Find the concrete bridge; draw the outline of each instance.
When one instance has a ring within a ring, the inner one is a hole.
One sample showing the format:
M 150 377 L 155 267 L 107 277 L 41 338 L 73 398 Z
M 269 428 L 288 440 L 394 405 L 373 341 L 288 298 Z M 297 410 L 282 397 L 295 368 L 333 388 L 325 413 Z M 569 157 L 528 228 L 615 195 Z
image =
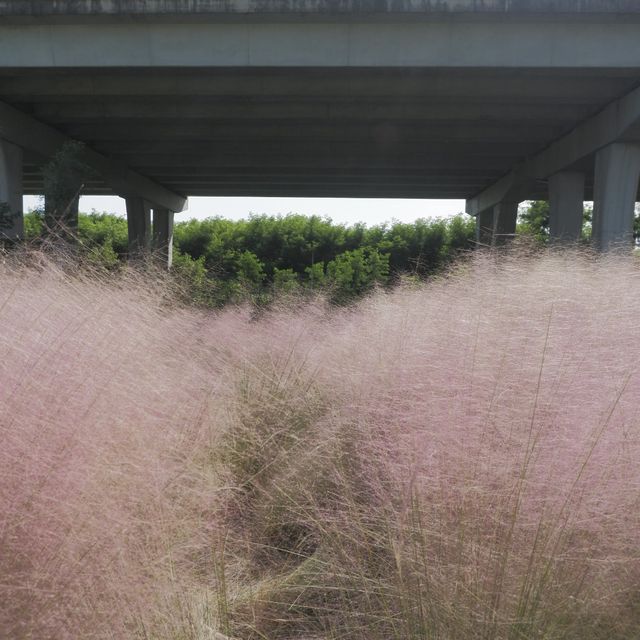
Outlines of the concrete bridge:
M 640 3 L 636 0 L 0 0 L 0 201 L 9 203 L 3 233 L 11 238 L 22 235 L 22 194 L 42 193 L 41 165 L 69 139 L 86 143 L 86 161 L 97 171 L 84 192 L 126 197 L 132 250 L 150 246 L 152 210 L 156 244 L 170 244 L 173 214 L 184 209 L 187 195 L 466 198 L 468 213 L 477 216 L 480 241 L 487 243 L 514 232 L 518 202 L 527 199 L 550 199 L 553 237 L 573 241 L 580 232 L 583 200 L 595 200 L 593 241 L 600 250 L 630 240 L 640 172 Z

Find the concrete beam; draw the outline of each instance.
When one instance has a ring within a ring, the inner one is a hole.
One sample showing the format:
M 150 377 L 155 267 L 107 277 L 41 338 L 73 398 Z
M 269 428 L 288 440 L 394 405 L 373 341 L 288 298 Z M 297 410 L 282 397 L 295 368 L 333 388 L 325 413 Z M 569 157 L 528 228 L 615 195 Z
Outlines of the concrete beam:
M 549 179 L 550 236 L 552 242 L 570 243 L 577 242 L 580 238 L 582 233 L 585 193 L 585 174 L 580 172 L 562 172 L 553 175 Z
M 561 25 L 551 21 L 557 14 L 549 13 L 536 21 L 495 19 L 483 21 L 383 20 L 373 22 L 356 18 L 328 21 L 272 22 L 250 16 L 241 22 L 205 21 L 191 23 L 175 20 L 157 23 L 148 17 L 132 20 L 115 19 L 107 23 L 69 21 L 47 24 L 46 20 L 18 25 L 3 22 L 0 26 L 0 56 L 3 66 L 18 68 L 62 68 L 79 67 L 108 68 L 134 66 L 141 67 L 327 67 L 552 68 L 636 68 L 640 57 L 640 24 L 637 19 L 619 20 L 577 21 L 572 14 Z
M 255 178 L 262 176 L 305 175 L 310 176 L 341 175 L 390 177 L 411 176 L 435 181 L 440 177 L 481 178 L 484 185 L 490 184 L 497 174 L 504 173 L 509 159 L 477 156 L 453 157 L 448 158 L 433 154 L 413 158 L 355 157 L 310 157 L 309 153 L 303 156 L 294 157 L 276 153 L 269 157 L 265 155 L 257 158 L 238 155 L 229 158 L 217 156 L 211 151 L 205 155 L 183 153 L 169 154 L 166 150 L 161 154 L 145 156 L 141 154 L 130 156 L 130 162 L 140 167 L 142 172 L 155 176 L 163 183 L 173 176 L 187 175 L 196 178 L 200 176 L 251 176 Z M 39 160 L 25 161 L 25 170 L 34 178 L 41 176 Z M 96 184 L 102 181 L 94 180 Z
M 617 248 L 630 248 L 633 238 L 634 213 L 640 175 L 640 144 L 627 144 L 617 143 L 600 150 L 596 157 L 595 193 L 592 236 L 594 245 L 598 250 L 605 251 Z
M 413 97 L 410 102 L 404 98 L 396 100 L 371 97 L 354 98 L 351 92 L 347 101 L 338 95 L 320 97 L 312 101 L 299 97 L 284 98 L 252 96 L 251 100 L 230 93 L 222 100 L 193 93 L 188 100 L 169 98 L 158 101 L 112 96 L 95 101 L 87 94 L 83 96 L 74 95 L 75 101 L 64 101 L 67 97 L 55 94 L 57 89 L 51 79 L 25 77 L 0 80 L 0 91 L 8 95 L 37 96 L 51 101 L 34 103 L 35 118 L 54 123 L 85 123 L 100 119 L 112 122 L 155 122 L 169 119 L 181 122 L 214 120 L 226 124 L 241 124 L 256 118 L 283 123 L 292 122 L 302 124 L 311 120 L 328 118 L 361 124 L 382 119 L 400 123 L 408 121 L 434 123 L 470 120 L 499 124 L 514 123 L 562 125 L 568 120 L 576 119 L 581 120 L 592 114 L 593 107 L 574 98 L 573 103 L 537 104 L 522 104 L 522 99 L 516 104 L 493 102 L 467 102 L 464 97 L 449 99 L 435 95 L 431 98 Z M 47 81 L 50 86 L 50 94 L 45 94 L 43 85 Z M 440 90 L 446 95 L 447 87 Z
M 625 134 L 640 122 L 640 88 L 636 88 L 624 97 L 611 103 L 594 117 L 578 125 L 568 134 L 558 139 L 544 150 L 530 158 L 514 169 L 507 175 L 474 197 L 467 201 L 466 212 L 472 215 L 476 215 L 501 201 L 508 194 L 518 194 L 521 199 L 528 199 L 527 193 L 536 181 L 545 180 L 613 143 L 624 139 Z
M 24 237 L 23 208 L 22 200 L 23 196 L 23 153 L 21 148 L 0 138 L 0 240 L 16 240 Z
M 490 141 L 483 141 L 483 148 L 488 149 L 484 155 L 476 153 L 479 143 L 475 142 L 444 141 L 424 142 L 391 142 L 387 144 L 377 144 L 373 141 L 311 140 L 283 140 L 279 146 L 277 141 L 259 140 L 220 141 L 215 143 L 193 139 L 174 141 L 105 141 L 100 144 L 101 151 L 106 154 L 119 154 L 151 158 L 163 153 L 175 157 L 182 155 L 195 155 L 204 160 L 209 156 L 217 156 L 230 162 L 244 156 L 246 162 L 263 159 L 271 163 L 289 157 L 291 164 L 296 164 L 300 157 L 309 157 L 319 163 L 324 159 L 346 157 L 357 158 L 360 164 L 372 158 L 378 158 L 389 162 L 433 158 L 442 162 L 464 156 L 475 159 L 479 164 L 478 157 L 489 160 L 502 158 L 507 161 L 506 166 L 512 166 L 521 152 L 523 144 L 516 141 L 506 142 L 497 142 L 492 147 Z
M 86 148 L 83 160 L 103 177 L 117 195 L 124 197 L 142 197 L 154 204 L 175 211 L 183 211 L 186 205 L 186 198 L 170 190 L 148 178 L 130 169 L 126 165 L 104 156 L 89 148 Z M 71 139 L 50 126 L 44 124 L 8 105 L 0 102 L 0 137 L 24 149 L 32 152 L 46 159 L 51 157 L 67 142 Z
M 521 127 L 507 126 L 503 123 L 472 120 L 468 123 L 459 121 L 434 123 L 412 120 L 400 122 L 387 119 L 383 122 L 366 123 L 356 119 L 344 122 L 336 120 L 307 121 L 285 120 L 281 122 L 235 122 L 227 120 L 213 120 L 190 123 L 176 119 L 168 131 L 166 121 L 158 123 L 148 120 L 118 121 L 101 119 L 87 123 L 67 123 L 65 129 L 71 137 L 79 139 L 91 139 L 98 148 L 103 143 L 143 144 L 156 143 L 160 140 L 169 144 L 185 141 L 196 141 L 200 144 L 206 143 L 227 144 L 235 142 L 245 145 L 249 142 L 265 144 L 284 143 L 344 144 L 352 142 L 363 144 L 417 146 L 421 143 L 510 143 L 516 142 L 530 144 L 543 139 L 552 139 L 558 135 L 558 126 L 530 122 Z
M 532 179 L 525 180 L 523 173 L 523 169 L 519 167 L 513 170 L 508 174 L 481 192 L 477 196 L 466 201 L 466 213 L 476 216 L 485 211 L 491 209 L 503 201 L 521 201 L 527 198 L 524 195 L 527 189 L 531 187 Z
M 453 114 L 475 109 L 476 117 L 498 118 L 500 111 L 492 112 L 494 106 L 518 107 L 520 115 L 527 113 L 530 105 L 552 101 L 560 109 L 567 105 L 579 109 L 580 105 L 605 102 L 624 93 L 619 86 L 635 87 L 637 79 L 637 68 L 602 67 L 574 69 L 547 67 L 540 69 L 518 68 L 515 75 L 512 68 L 500 64 L 493 68 L 471 67 L 443 73 L 444 69 L 427 64 L 419 67 L 371 67 L 307 68 L 269 69 L 244 67 L 241 75 L 225 69 L 190 67 L 188 75 L 166 67 L 144 76 L 128 65 L 114 71 L 111 67 L 95 75 L 90 68 L 65 68 L 63 73 L 51 74 L 45 66 L 27 74 L 0 76 L 0 93 L 19 101 L 26 96 L 52 99 L 70 110 L 76 105 L 82 109 L 79 99 L 94 101 L 106 118 L 116 114 L 110 108 L 112 101 L 137 102 L 143 117 L 155 117 L 156 111 L 139 102 L 140 98 L 159 98 L 158 115 L 173 109 L 171 117 L 182 118 L 182 113 L 205 108 L 228 107 L 222 116 L 214 112 L 215 117 L 227 118 L 234 113 L 255 113 L 257 108 L 272 108 L 281 113 L 283 102 L 307 113 L 310 109 L 321 110 L 323 116 L 338 114 L 344 109 L 357 119 L 369 115 L 364 109 L 376 109 L 393 104 L 412 113 L 423 107 L 427 115 L 440 106 L 440 113 Z M 477 106 L 476 101 L 491 99 L 496 104 Z M 289 110 L 288 115 L 295 118 L 296 112 Z M 242 97 L 250 97 L 252 102 L 242 101 Z M 302 100 L 313 98 L 311 104 Z M 419 98 L 426 104 L 417 105 Z M 382 115 L 374 111 L 373 118 Z

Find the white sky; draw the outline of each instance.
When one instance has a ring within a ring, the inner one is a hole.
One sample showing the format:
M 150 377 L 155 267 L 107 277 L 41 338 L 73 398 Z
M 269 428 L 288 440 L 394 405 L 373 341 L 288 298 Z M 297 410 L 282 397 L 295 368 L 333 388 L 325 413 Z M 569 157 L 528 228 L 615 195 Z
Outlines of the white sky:
M 235 220 L 245 218 L 251 213 L 272 215 L 294 213 L 325 216 L 331 218 L 335 223 L 352 224 L 363 221 L 370 226 L 394 220 L 405 222 L 412 222 L 419 218 L 437 218 L 450 217 L 464 211 L 464 200 L 353 199 L 305 198 L 219 198 L 193 197 L 189 199 L 189 209 L 176 215 L 176 222 L 188 220 L 192 218 L 203 219 L 214 216 L 220 216 Z M 89 212 L 93 209 L 125 216 L 125 202 L 122 198 L 103 196 L 81 197 L 80 208 L 81 212 Z M 40 199 L 35 196 L 25 196 L 24 201 L 24 210 L 28 211 L 40 205 Z

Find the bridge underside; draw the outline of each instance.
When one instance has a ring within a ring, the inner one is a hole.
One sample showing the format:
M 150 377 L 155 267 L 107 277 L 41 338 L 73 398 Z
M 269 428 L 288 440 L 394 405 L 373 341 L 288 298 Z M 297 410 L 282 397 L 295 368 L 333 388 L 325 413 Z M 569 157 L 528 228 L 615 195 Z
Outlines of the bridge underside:
M 177 193 L 198 196 L 290 196 L 440 198 L 470 198 L 497 181 L 524 158 L 535 154 L 638 84 L 640 69 L 357 69 L 277 69 L 243 70 L 238 68 L 89 70 L 65 68 L 56 72 L 50 69 L 4 70 L 0 71 L 0 99 L 106 156 L 115 158 Z M 27 152 L 24 161 L 24 193 L 42 193 L 41 156 Z M 112 186 L 99 181 L 86 185 L 87 193 L 113 194 Z M 530 186 L 527 198 L 547 197 L 545 181 Z M 582 166 L 587 173 L 587 197 L 592 199 L 593 161 Z
M 13 238 L 21 235 L 21 194 L 43 192 L 42 166 L 69 140 L 84 141 L 86 160 L 98 176 L 84 185 L 84 193 L 115 194 L 126 197 L 132 249 L 149 246 L 153 211 L 153 233 L 170 247 L 172 212 L 184 210 L 187 196 L 265 196 L 463 198 L 478 222 L 478 241 L 492 243 L 514 233 L 518 201 L 549 197 L 553 238 L 578 239 L 584 199 L 595 201 L 593 236 L 598 249 L 630 242 L 640 174 L 640 7 L 635 0 L 419 0 L 370 2 L 321 0 L 202 2 L 198 0 L 57 0 L 10 0 L 0 3 L 0 210 L 0 232 Z

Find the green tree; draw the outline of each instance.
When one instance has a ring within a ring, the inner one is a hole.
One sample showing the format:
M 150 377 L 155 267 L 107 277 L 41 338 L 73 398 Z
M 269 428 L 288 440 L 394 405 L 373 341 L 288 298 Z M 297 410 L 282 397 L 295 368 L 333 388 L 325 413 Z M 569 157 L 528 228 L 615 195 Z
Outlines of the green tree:
M 55 233 L 69 239 L 76 235 L 78 224 L 78 201 L 86 180 L 95 175 L 94 170 L 84 161 L 85 146 L 82 142 L 69 141 L 42 167 L 44 198 L 44 226 L 46 231 Z
M 313 290 L 324 285 L 326 280 L 325 269 L 324 263 L 320 263 L 316 262 L 310 266 L 305 269 L 304 273 L 308 281 L 309 285 Z
M 368 227 L 361 224 L 350 227 L 334 223 L 328 218 L 290 214 L 286 216 L 251 216 L 248 220 L 232 221 L 217 217 L 201 221 L 193 220 L 176 224 L 174 239 L 174 273 L 184 291 L 190 290 L 198 304 L 222 305 L 228 301 L 249 298 L 256 301 L 280 291 L 331 289 L 336 300 L 348 300 L 367 292 L 375 285 L 399 282 L 404 273 L 419 279 L 427 277 L 443 268 L 461 252 L 473 245 L 474 223 L 472 218 L 459 216 L 449 220 L 419 220 L 412 224 L 396 222 Z M 121 217 L 94 211 L 89 214 L 80 214 L 77 232 L 81 251 L 104 266 L 114 268 L 127 254 L 127 221 Z M 26 236 L 32 239 L 40 237 L 44 231 L 42 215 L 31 213 L 25 217 Z
M 265 279 L 264 266 L 255 254 L 250 251 L 245 251 L 238 255 L 237 264 L 237 275 L 241 284 L 249 289 L 257 289 L 262 285 Z
M 276 294 L 291 294 L 297 292 L 299 289 L 299 280 L 298 276 L 293 269 L 289 268 L 285 269 L 280 269 L 276 268 L 274 273 L 273 282 L 273 287 Z
M 216 300 L 215 289 L 206 269 L 203 256 L 195 259 L 174 249 L 172 271 L 172 277 L 177 286 L 177 291 L 180 298 L 186 303 L 202 306 L 217 306 L 225 301 Z
M 387 284 L 389 273 L 389 255 L 379 253 L 376 249 L 366 249 L 359 248 L 339 255 L 327 265 L 327 281 L 331 284 L 333 301 L 340 302 L 345 302 L 370 290 L 375 284 Z
M 42 237 L 44 229 L 42 213 L 39 211 L 30 211 L 24 215 L 24 236 L 27 241 L 35 241 Z
M 83 214 L 79 215 L 77 235 L 82 244 L 90 249 L 96 246 L 104 246 L 110 244 L 115 254 L 121 259 L 127 255 L 128 251 L 128 231 L 126 219 L 110 214 L 93 211 L 89 214 Z
M 542 243 L 547 242 L 549 237 L 549 226 L 550 222 L 549 211 L 549 205 L 547 201 L 532 201 L 524 208 L 519 211 L 519 232 L 532 236 Z
M 532 236 L 541 243 L 548 243 L 550 235 L 550 226 L 549 203 L 546 201 L 530 201 L 520 210 L 519 215 L 518 232 Z M 593 206 L 589 203 L 585 203 L 583 213 L 582 239 L 587 240 L 590 238 L 593 213 Z M 637 209 L 634 224 L 634 234 L 636 238 L 640 238 L 640 211 Z

